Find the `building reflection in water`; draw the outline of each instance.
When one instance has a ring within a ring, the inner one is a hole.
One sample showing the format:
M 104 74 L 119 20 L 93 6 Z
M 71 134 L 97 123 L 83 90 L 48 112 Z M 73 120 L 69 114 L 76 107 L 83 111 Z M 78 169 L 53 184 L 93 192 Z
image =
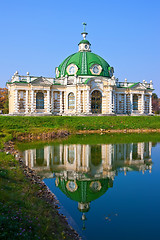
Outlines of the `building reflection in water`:
M 78 208 L 82 213 L 82 220 L 85 221 L 85 213 L 90 209 L 90 202 L 102 196 L 113 184 L 114 177 L 120 172 L 122 172 L 126 175 L 128 171 L 142 171 L 143 173 L 147 170 L 151 173 L 152 165 L 151 153 L 152 143 L 150 142 L 140 143 L 118 144 L 81 145 L 79 144 L 62 145 L 62 144 L 50 146 L 46 146 L 42 149 L 33 149 L 24 151 L 24 157 L 26 165 L 40 173 L 44 177 L 53 177 L 53 171 L 56 178 L 56 186 L 66 195 L 71 199 L 78 202 Z

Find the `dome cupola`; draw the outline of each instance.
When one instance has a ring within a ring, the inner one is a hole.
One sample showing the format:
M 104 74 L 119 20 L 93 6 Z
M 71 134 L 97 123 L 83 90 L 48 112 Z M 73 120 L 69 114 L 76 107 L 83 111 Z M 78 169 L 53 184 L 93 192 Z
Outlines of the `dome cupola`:
M 79 42 L 81 43 L 78 44 L 79 48 L 79 52 L 88 51 L 86 52 L 91 52 L 90 46 L 92 45 L 90 43 L 87 39 L 86 41 L 86 36 L 89 34 L 87 33 L 85 28 L 87 24 L 85 23 L 83 23 L 84 29 L 84 31 L 80 34 L 83 36 L 83 40 Z
M 56 78 L 59 78 L 67 76 L 100 76 L 110 78 L 113 76 L 114 70 L 103 58 L 96 54 L 92 52 L 91 51 L 90 46 L 91 46 L 90 42 L 86 39 L 87 33 L 85 28 L 87 23 L 83 23 L 84 27 L 84 31 L 81 33 L 83 37 L 83 38 L 78 45 L 79 47 L 79 51 L 67 57 L 56 69 Z

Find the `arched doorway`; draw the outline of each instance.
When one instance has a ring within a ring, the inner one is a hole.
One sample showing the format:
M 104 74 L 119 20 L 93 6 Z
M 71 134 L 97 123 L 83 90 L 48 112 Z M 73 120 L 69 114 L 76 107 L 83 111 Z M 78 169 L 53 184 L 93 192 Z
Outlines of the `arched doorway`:
M 91 99 L 91 112 L 94 113 L 101 113 L 102 111 L 102 95 L 100 91 L 96 90 L 92 92 Z

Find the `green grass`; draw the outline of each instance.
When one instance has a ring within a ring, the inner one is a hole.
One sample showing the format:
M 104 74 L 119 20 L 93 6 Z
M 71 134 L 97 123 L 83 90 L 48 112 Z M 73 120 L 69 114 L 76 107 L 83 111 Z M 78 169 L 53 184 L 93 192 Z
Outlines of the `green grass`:
M 54 211 L 44 200 L 37 197 L 37 193 L 40 189 L 37 184 L 31 185 L 29 181 L 25 178 L 23 173 L 19 165 L 18 161 L 15 160 L 14 157 L 3 152 L 0 152 L 0 187 L 1 191 L 0 198 L 0 239 L 5 239 L 9 240 L 18 239 L 35 239 L 33 240 L 40 239 L 67 239 L 64 234 L 63 227 Z M 54 214 L 54 218 L 52 217 Z
M 36 131 L 44 132 L 46 130 L 51 129 L 49 130 L 66 129 L 72 131 L 84 130 L 115 129 L 155 129 L 160 128 L 160 116 L 89 116 L 85 117 L 71 116 L 48 116 L 38 117 L 16 116 L 0 116 L 0 130 L 3 131 L 5 130 L 12 133 L 21 132 L 21 133 L 25 132 Z
M 16 139 L 20 135 L 22 136 L 28 134 L 38 135 L 41 133 L 55 132 L 59 130 L 66 130 L 72 133 L 76 133 L 81 130 L 98 130 L 102 129 L 107 130 L 139 129 L 160 129 L 160 116 L 89 116 L 85 117 L 71 116 L 46 116 L 38 117 L 16 116 L 0 116 L 0 148 L 3 148 L 4 137 L 6 141 L 10 139 Z

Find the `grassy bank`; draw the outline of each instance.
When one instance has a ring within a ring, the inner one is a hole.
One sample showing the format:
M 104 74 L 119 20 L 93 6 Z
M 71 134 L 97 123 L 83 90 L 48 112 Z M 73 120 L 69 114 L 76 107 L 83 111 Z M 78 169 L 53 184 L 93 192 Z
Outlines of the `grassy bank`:
M 156 116 L 89 116 L 85 117 L 69 116 L 49 116 L 37 117 L 15 116 L 0 116 L 0 131 L 5 131 L 12 134 L 12 135 L 20 133 L 33 132 L 33 133 L 40 132 L 45 132 L 49 130 L 56 130 L 61 129 L 68 130 L 72 132 L 76 132 L 80 130 L 98 130 L 103 129 L 107 130 L 111 129 L 115 130 L 122 129 L 160 129 L 160 117 Z
M 21 168 L 18 161 L 16 161 L 12 155 L 0 152 L 0 187 L 1 191 L 0 198 L 0 239 L 5 239 L 9 240 L 16 239 L 48 239 L 73 239 L 67 237 L 64 230 L 64 224 L 61 223 L 57 214 L 53 208 L 42 199 L 37 196 L 40 190 L 39 184 L 31 184 L 29 180 L 25 177 Z
M 0 211 L 1 215 L 0 220 L 0 239 L 69 239 L 65 233 L 64 228 L 64 224 L 60 222 L 59 218 L 55 212 L 45 201 L 37 196 L 40 189 L 39 185 L 35 184 L 31 184 L 29 180 L 25 176 L 22 169 L 13 156 L 4 152 L 0 152 L 0 186 L 2 194 L 0 196 Z M 4 143 L 11 139 L 16 138 L 19 134 L 32 133 L 34 134 L 53 131 L 66 130 L 75 133 L 82 130 L 119 129 L 160 129 L 160 118 L 155 116 L 149 117 L 128 117 L 130 116 L 122 117 L 60 117 L 56 116 L 44 117 L 28 117 L 0 116 L 0 148 L 3 148 Z M 154 133 L 150 135 L 146 134 L 141 135 L 137 134 L 114 134 L 102 135 L 97 139 L 96 135 L 85 136 L 81 135 L 74 135 L 70 138 L 57 140 L 57 144 L 60 140 L 63 143 L 95 144 L 104 143 L 122 143 L 142 141 L 160 141 L 159 133 Z M 16 145 L 22 150 L 33 147 L 40 147 L 45 143 L 41 142 L 35 143 L 27 143 Z

